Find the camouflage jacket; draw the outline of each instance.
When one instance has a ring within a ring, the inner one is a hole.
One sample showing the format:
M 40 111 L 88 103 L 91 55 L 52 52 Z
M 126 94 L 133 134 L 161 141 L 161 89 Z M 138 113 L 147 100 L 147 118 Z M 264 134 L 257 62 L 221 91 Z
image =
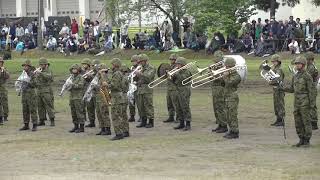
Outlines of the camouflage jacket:
M 147 64 L 143 67 L 142 74 L 137 77 L 137 80 L 138 94 L 146 94 L 153 93 L 153 89 L 149 88 L 148 85 L 148 84 L 154 80 L 156 71 L 154 67 L 149 64 Z
M 86 90 L 87 88 L 90 84 L 95 75 L 95 74 L 91 76 L 89 75 L 84 78 L 84 86 Z M 90 69 L 86 71 L 82 71 L 81 76 L 82 76 L 86 73 L 90 71 Z
M 310 74 L 314 83 L 317 84 L 318 78 L 318 71 L 315 65 L 312 63 L 313 64 L 308 64 L 306 67 L 307 72 Z
M 180 72 L 179 72 L 172 77 L 172 80 L 174 84 L 175 85 L 177 90 L 179 91 L 187 89 L 190 89 L 190 83 L 186 85 L 182 85 L 182 81 L 187 78 L 191 76 L 192 75 L 190 71 L 186 69 L 182 69 L 184 70 L 180 70 Z
M 6 91 L 5 86 L 6 83 L 10 76 L 8 71 L 4 70 L 3 72 L 0 72 L 0 93 L 2 91 Z
M 70 100 L 78 100 L 83 98 L 84 92 L 84 81 L 80 74 L 76 75 L 75 75 L 72 81 L 72 86 L 70 90 Z
M 22 82 L 22 86 L 21 90 L 22 94 L 23 95 L 27 93 L 35 93 L 36 83 L 36 79 L 35 75 L 34 75 L 32 70 L 30 70 L 26 72 L 30 78 L 30 82 L 29 83 L 25 82 Z
M 240 84 L 241 80 L 241 78 L 237 71 L 235 71 L 231 73 L 223 78 L 224 82 L 225 85 L 224 90 L 225 101 L 234 101 L 238 99 L 237 88 L 238 90 L 238 85 Z
M 36 75 L 37 89 L 39 93 L 48 93 L 52 92 L 52 87 L 51 85 L 53 81 L 53 77 L 52 72 L 50 69 L 45 69 L 47 70 L 43 70 Z
M 109 89 L 111 92 L 111 104 L 114 105 L 122 104 L 123 102 L 123 86 L 122 88 L 123 82 L 122 83 L 123 79 L 124 78 L 122 73 L 118 70 L 114 70 L 112 73 L 111 78 L 109 84 Z
M 123 103 L 128 103 L 128 100 L 127 93 L 129 89 L 130 80 L 126 77 L 128 77 L 128 74 L 127 74 L 123 76 L 122 81 L 123 95 Z
M 223 79 L 218 79 L 214 81 L 211 83 L 212 88 L 213 87 L 218 86 L 224 86 L 224 82 Z M 221 68 L 221 66 L 214 69 L 215 70 L 219 70 L 217 69 Z
M 167 90 L 170 91 L 176 91 L 177 89 L 175 84 L 172 79 L 168 78 L 167 81 Z M 172 64 L 170 70 L 174 69 L 175 66 L 173 65 Z
M 310 74 L 308 74 L 306 70 L 302 70 L 295 74 L 292 80 L 291 86 L 283 89 L 287 92 L 294 93 L 294 106 L 295 108 L 302 107 L 310 107 L 311 104 L 316 102 L 312 98 L 312 89 L 314 85 L 313 81 L 312 83 L 312 78 Z

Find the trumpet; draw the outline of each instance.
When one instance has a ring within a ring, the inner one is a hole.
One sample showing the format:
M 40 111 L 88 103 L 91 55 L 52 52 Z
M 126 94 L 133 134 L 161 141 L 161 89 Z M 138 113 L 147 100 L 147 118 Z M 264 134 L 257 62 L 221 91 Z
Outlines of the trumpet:
M 89 75 L 90 76 L 94 75 L 94 73 L 95 73 L 93 69 L 89 71 L 82 75 L 82 78 L 86 79 Z
M 225 62 L 221 61 L 220 62 L 213 64 L 205 68 L 197 68 L 197 70 L 198 72 L 187 78 L 182 81 L 182 85 L 186 85 L 190 83 L 192 83 L 193 80 L 198 78 L 199 77 L 199 75 L 203 74 L 203 72 L 207 71 L 209 71 L 205 74 L 208 75 L 212 72 L 209 70 L 214 69 L 215 69 L 224 65 L 224 63 Z M 200 76 L 201 77 L 202 77 L 204 76 Z
M 72 86 L 72 83 L 74 76 L 71 74 L 64 84 L 59 94 L 59 96 L 63 96 L 63 95 L 65 92 L 66 91 L 70 90 Z
M 260 70 L 261 70 L 260 74 L 262 78 L 263 78 L 268 82 L 270 83 L 271 82 L 278 79 L 279 77 L 280 79 L 280 75 L 276 73 L 272 70 L 272 68 L 274 65 L 269 66 L 267 60 L 265 60 L 265 62 L 264 60 L 260 66 Z M 279 81 L 278 83 L 280 83 Z
M 43 68 L 39 67 L 34 71 L 32 72 L 35 74 L 36 74 L 42 71 L 42 69 Z
M 288 65 L 289 73 L 290 71 L 293 75 L 297 73 L 297 71 L 295 67 L 293 66 Z
M 132 79 L 136 76 L 136 72 L 141 72 L 143 68 L 140 64 L 139 66 L 138 66 L 129 74 L 128 78 L 132 80 L 134 80 Z M 134 68 L 132 65 L 131 70 Z
M 179 72 L 184 69 L 188 69 L 195 66 L 196 62 L 196 61 L 192 62 L 191 62 L 180 68 L 175 67 L 175 68 L 169 71 L 165 74 L 156 79 L 150 83 L 148 85 L 149 88 L 153 88 L 159 85 L 167 80 L 166 77 L 170 78 L 175 74 Z
M 5 68 L 4 67 L 0 67 L 1 71 L 0 71 L 2 74 L 5 70 Z

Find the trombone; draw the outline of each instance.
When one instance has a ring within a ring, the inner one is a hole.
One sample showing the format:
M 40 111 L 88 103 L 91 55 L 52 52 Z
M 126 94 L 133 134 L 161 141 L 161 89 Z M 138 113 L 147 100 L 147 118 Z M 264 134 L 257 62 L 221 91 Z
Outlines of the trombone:
M 193 82 L 193 80 L 200 78 L 198 77 L 203 77 L 204 75 L 201 75 L 203 72 L 208 71 L 205 75 L 208 75 L 209 75 L 211 71 L 209 70 L 213 69 L 217 69 L 215 68 L 220 67 L 224 65 L 224 63 L 225 62 L 221 61 L 220 62 L 213 64 L 207 67 L 202 69 L 200 68 L 197 69 L 198 72 L 187 78 L 182 81 L 182 85 L 186 85 Z
M 156 79 L 150 83 L 148 85 L 149 88 L 153 88 L 159 85 L 167 80 L 166 77 L 169 77 L 170 78 L 175 74 L 184 69 L 188 69 L 194 66 L 195 66 L 195 65 L 197 61 L 193 61 L 195 62 L 191 62 L 180 68 L 175 67 L 175 68 L 169 71 L 163 75 Z
M 41 69 L 43 68 L 39 67 L 34 71 L 33 72 L 34 74 L 39 73 L 43 70 Z
M 93 69 L 89 71 L 82 75 L 82 79 L 83 77 L 85 79 L 89 77 L 87 76 L 91 76 L 95 74 L 93 73 L 95 73 Z

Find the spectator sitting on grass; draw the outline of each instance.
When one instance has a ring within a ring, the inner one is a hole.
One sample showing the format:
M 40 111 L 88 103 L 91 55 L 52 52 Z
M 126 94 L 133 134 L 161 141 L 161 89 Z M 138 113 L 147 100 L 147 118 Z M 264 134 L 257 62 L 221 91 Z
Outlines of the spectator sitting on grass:
M 57 40 L 51 35 L 49 35 L 49 38 L 47 44 L 47 50 L 49 50 L 54 51 L 57 47 Z

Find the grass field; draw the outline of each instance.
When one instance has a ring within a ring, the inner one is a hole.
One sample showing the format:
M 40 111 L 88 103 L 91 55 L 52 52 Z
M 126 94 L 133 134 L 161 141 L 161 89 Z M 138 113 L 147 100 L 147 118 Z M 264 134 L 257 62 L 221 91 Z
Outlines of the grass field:
M 211 94 L 209 87 L 193 90 L 191 99 L 192 113 L 192 131 L 188 132 L 175 131 L 171 128 L 177 124 L 165 124 L 161 122 L 167 118 L 167 114 L 165 97 L 166 93 L 165 87 L 155 88 L 154 97 L 155 114 L 156 120 L 154 129 L 139 129 L 135 128 L 136 123 L 130 124 L 132 137 L 116 142 L 109 141 L 109 137 L 97 137 L 98 128 L 88 129 L 82 134 L 71 134 L 67 132 L 72 127 L 70 112 L 68 105 L 68 96 L 54 98 L 57 115 L 56 127 L 40 127 L 37 132 L 19 132 L 18 130 L 22 125 L 21 99 L 14 93 L 13 82 L 21 72 L 21 63 L 25 57 L 15 57 L 13 61 L 6 62 L 6 66 L 12 74 L 11 79 L 8 84 L 10 107 L 10 119 L 4 126 L 0 127 L 0 180 L 51 179 L 120 179 L 148 179 L 193 179 L 260 179 L 320 179 L 320 131 L 313 131 L 310 149 L 290 147 L 297 142 L 292 112 L 293 98 L 292 94 L 287 94 L 285 99 L 286 105 L 287 141 L 283 137 L 283 132 L 281 128 L 269 127 L 274 120 L 272 94 L 272 89 L 260 78 L 258 68 L 262 59 L 252 58 L 247 58 L 249 74 L 248 79 L 239 89 L 240 101 L 239 109 L 240 139 L 236 140 L 225 140 L 222 135 L 212 134 L 211 129 L 215 127 L 212 109 Z M 71 64 L 81 62 L 82 56 L 64 58 L 44 53 L 48 58 L 55 76 L 54 88 L 57 96 L 64 79 L 69 75 L 68 69 Z M 212 63 L 209 56 L 186 54 L 189 60 L 197 59 L 200 68 Z M 151 62 L 155 67 L 165 61 L 167 55 L 153 55 Z M 284 68 L 287 82 L 291 76 L 286 68 L 290 61 L 288 55 L 284 54 Z M 36 55 L 27 54 L 36 65 L 37 60 Z M 111 56 L 102 58 L 102 61 L 108 64 Z M 128 56 L 121 55 L 122 59 L 128 59 Z

